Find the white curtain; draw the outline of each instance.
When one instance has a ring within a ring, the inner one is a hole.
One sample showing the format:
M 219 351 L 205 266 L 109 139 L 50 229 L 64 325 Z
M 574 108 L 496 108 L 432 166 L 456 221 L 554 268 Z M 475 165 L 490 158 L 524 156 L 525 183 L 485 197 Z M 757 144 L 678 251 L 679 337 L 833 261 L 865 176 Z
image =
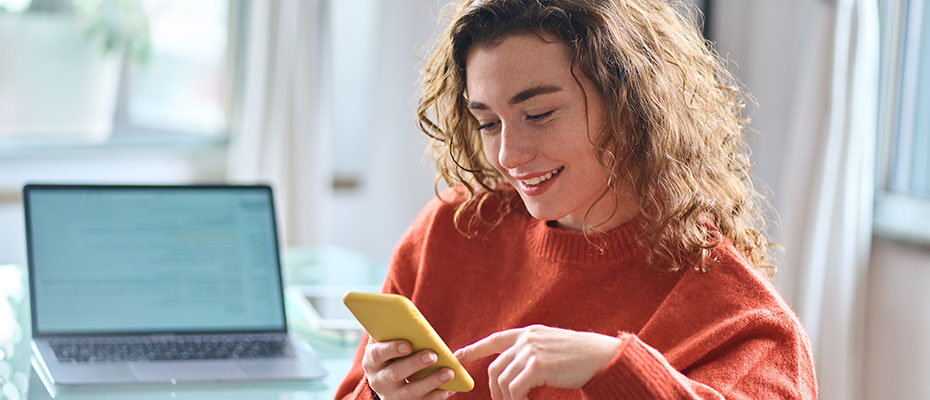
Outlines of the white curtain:
M 776 281 L 784 296 L 792 304 L 810 335 L 813 344 L 822 399 L 853 399 L 862 397 L 864 377 L 864 320 L 867 271 L 871 243 L 878 103 L 879 41 L 877 0 L 808 0 L 806 5 L 813 14 L 809 44 L 801 63 L 787 135 L 787 141 L 776 205 L 782 221 L 777 240 L 785 245 L 785 259 Z
M 326 162 L 315 156 L 322 135 L 318 135 L 319 127 L 320 62 L 321 0 L 263 0 L 248 2 L 243 104 L 241 117 L 236 124 L 228 163 L 229 180 L 233 182 L 263 182 L 271 184 L 275 193 L 280 231 L 283 235 L 283 245 L 308 245 L 317 240 L 314 226 L 320 209 L 316 205 L 320 188 L 325 187 Z

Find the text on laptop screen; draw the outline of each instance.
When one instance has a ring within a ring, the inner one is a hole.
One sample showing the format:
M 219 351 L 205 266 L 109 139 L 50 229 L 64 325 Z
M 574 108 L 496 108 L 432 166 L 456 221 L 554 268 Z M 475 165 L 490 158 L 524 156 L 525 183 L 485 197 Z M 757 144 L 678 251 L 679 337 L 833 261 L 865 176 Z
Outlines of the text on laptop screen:
M 34 281 L 37 331 L 44 334 L 118 332 L 175 332 L 284 329 L 284 320 L 273 209 L 270 191 L 260 188 L 71 188 L 65 189 L 43 188 L 29 192 L 29 222 Z

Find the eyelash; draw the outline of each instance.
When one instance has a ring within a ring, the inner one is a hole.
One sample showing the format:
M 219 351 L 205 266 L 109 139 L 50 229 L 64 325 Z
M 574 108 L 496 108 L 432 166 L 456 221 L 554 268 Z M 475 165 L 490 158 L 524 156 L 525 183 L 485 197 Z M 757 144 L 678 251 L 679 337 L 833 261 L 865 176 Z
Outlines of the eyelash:
M 556 110 L 554 109 L 540 114 L 532 115 L 527 115 L 526 120 L 536 121 L 544 119 L 552 115 Z M 495 121 L 486 124 L 480 125 L 478 128 L 479 131 L 485 130 L 493 127 L 501 121 Z
M 541 120 L 546 118 L 553 114 L 555 110 L 554 109 L 540 114 L 534 115 L 528 115 L 526 118 L 529 120 Z
M 488 129 L 499 123 L 499 121 L 494 121 L 496 122 L 493 122 L 485 124 L 479 126 L 478 129 L 480 131 Z

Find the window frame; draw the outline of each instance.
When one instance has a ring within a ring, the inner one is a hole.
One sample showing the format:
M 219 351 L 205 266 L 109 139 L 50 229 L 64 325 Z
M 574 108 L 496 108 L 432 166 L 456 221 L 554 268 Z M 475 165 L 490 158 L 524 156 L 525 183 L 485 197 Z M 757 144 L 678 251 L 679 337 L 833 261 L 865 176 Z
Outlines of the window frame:
M 914 136 L 913 121 L 916 110 L 916 83 L 918 75 L 918 63 L 922 24 L 930 22 L 922 20 L 923 8 L 922 0 L 887 0 L 881 2 L 881 23 L 882 45 L 881 55 L 878 158 L 873 227 L 876 235 L 894 240 L 925 245 L 930 245 L 930 200 L 904 192 L 894 187 L 891 178 L 892 174 L 909 174 L 911 153 L 907 151 L 900 152 L 907 159 L 902 161 L 896 151 L 902 141 L 908 142 Z
M 128 113 L 130 88 L 129 83 L 132 79 L 132 70 L 126 54 L 122 54 L 123 60 L 120 72 L 115 110 L 114 109 L 112 129 L 107 139 L 101 142 L 87 142 L 66 140 L 38 144 L 22 143 L 0 144 L 0 159 L 34 155 L 42 156 L 48 154 L 108 151 L 112 149 L 138 148 L 143 147 L 158 151 L 171 150 L 215 152 L 217 148 L 225 148 L 229 146 L 235 134 L 243 106 L 244 76 L 248 22 L 248 2 L 243 0 L 226 0 L 229 8 L 227 20 L 227 48 L 224 68 L 229 77 L 227 81 L 228 93 L 224 106 L 228 116 L 227 128 L 216 135 L 205 135 L 191 131 L 147 127 L 131 121 Z

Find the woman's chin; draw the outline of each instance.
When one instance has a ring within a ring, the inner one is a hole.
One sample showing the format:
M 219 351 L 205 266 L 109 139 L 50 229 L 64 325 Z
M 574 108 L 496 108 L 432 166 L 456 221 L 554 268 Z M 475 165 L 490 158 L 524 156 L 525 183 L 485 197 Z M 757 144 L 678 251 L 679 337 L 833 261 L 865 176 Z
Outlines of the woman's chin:
M 544 221 L 551 222 L 552 226 L 567 230 L 580 230 L 580 228 L 575 228 L 563 221 L 566 216 L 564 213 L 560 213 L 553 210 L 542 207 L 535 206 L 531 204 L 527 204 L 527 210 L 533 218 Z
M 563 217 L 563 216 L 546 209 L 542 207 L 535 206 L 531 204 L 526 204 L 529 214 L 536 219 L 547 221 L 556 221 Z

